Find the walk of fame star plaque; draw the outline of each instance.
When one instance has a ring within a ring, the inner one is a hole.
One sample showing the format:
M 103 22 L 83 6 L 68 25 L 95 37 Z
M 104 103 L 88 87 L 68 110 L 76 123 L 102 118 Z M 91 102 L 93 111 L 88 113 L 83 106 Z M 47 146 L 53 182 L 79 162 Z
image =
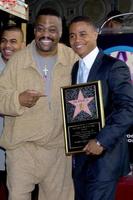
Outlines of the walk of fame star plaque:
M 69 86 L 63 87 L 61 89 L 62 111 L 63 111 L 64 131 L 65 141 L 65 146 L 66 154 L 69 155 L 76 153 L 82 152 L 84 147 L 88 142 L 90 139 L 94 139 L 98 133 L 104 125 L 105 121 L 104 120 L 104 114 L 103 103 L 102 94 L 101 81 L 96 81 L 94 82 L 90 82 L 88 83 Z

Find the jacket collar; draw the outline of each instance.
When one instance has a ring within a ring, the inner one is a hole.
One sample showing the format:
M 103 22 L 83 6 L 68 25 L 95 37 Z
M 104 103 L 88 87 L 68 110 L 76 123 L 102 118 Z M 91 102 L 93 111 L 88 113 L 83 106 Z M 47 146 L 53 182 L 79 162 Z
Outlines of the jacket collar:
M 36 69 L 37 68 L 36 65 L 35 61 L 33 59 L 32 54 L 32 50 L 33 46 L 35 43 L 34 39 L 28 46 L 27 44 L 26 51 L 27 56 L 28 54 L 27 60 L 26 64 L 27 63 L 24 67 L 25 68 L 31 67 Z M 66 66 L 68 65 L 67 58 L 66 60 L 65 55 L 66 54 L 62 53 L 64 44 L 59 43 L 58 46 L 57 58 L 56 65 L 60 64 L 65 67 Z
M 102 50 L 100 50 L 91 68 L 87 81 L 95 80 L 98 70 L 100 68 L 102 61 L 102 57 L 103 59 L 104 54 Z
M 92 81 L 94 81 L 96 78 L 98 71 L 98 70 L 100 67 L 102 63 L 102 59 L 104 55 L 103 51 L 101 50 L 100 50 L 92 66 L 88 77 L 87 82 Z M 76 82 L 78 69 L 79 67 L 79 61 L 77 61 L 74 65 L 72 71 L 72 84 L 75 84 Z

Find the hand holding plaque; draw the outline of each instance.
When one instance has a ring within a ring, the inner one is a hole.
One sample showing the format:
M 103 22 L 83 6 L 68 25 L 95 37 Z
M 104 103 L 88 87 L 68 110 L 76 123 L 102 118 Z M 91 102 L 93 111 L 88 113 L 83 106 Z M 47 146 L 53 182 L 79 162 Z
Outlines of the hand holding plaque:
M 61 88 L 61 93 L 62 105 L 63 115 L 65 139 L 65 144 L 66 154 L 70 154 L 75 153 L 82 152 L 84 147 L 88 142 L 90 139 L 94 139 L 95 138 L 97 134 L 104 125 L 104 116 L 103 103 L 102 96 L 101 83 L 100 81 L 96 81 L 94 82 L 90 82 L 85 84 L 75 85 L 70 86 Z

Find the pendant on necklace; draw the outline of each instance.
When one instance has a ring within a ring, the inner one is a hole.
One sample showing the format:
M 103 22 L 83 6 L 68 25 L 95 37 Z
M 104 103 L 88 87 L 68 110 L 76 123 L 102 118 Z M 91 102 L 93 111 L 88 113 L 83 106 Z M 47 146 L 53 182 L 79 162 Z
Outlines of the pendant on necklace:
M 46 64 L 45 63 L 43 71 L 44 73 L 44 77 L 47 78 L 48 73 L 48 69 Z

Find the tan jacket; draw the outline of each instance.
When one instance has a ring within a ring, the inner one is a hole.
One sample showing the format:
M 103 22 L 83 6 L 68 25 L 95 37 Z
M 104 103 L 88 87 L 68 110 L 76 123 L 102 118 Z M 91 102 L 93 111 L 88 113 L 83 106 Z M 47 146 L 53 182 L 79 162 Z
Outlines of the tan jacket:
M 6 68 L 0 77 L 0 113 L 5 114 L 5 125 L 4 132 L 0 139 L 0 145 L 6 149 L 11 149 L 15 148 L 21 144 L 32 141 L 47 148 L 52 148 L 62 146 L 64 145 L 63 130 L 63 124 L 61 106 L 60 87 L 72 84 L 71 83 L 71 69 L 74 63 L 77 59 L 77 57 L 73 51 L 68 47 L 62 44 L 58 44 L 58 58 L 56 63 L 54 67 L 52 83 L 51 100 L 51 108 L 49 108 L 48 99 L 47 97 L 41 97 L 36 104 L 36 105 L 31 108 L 23 107 L 19 104 L 18 95 L 25 90 L 30 89 L 39 90 L 37 91 L 44 92 L 45 87 L 44 82 L 41 76 L 37 70 L 35 63 L 32 58 L 31 51 L 31 43 L 26 48 L 20 51 L 15 53 L 9 61 Z

